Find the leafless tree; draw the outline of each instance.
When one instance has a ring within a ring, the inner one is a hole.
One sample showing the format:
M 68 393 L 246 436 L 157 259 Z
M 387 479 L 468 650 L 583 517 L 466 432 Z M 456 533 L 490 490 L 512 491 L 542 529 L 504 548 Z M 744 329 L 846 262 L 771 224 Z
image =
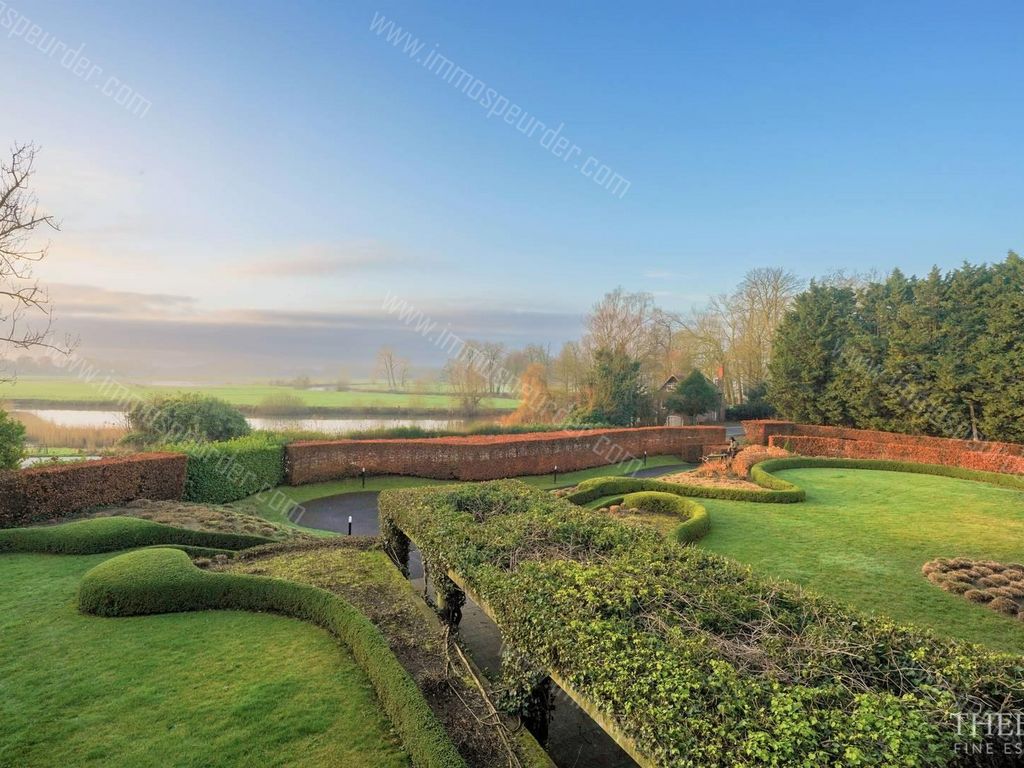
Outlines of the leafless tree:
M 380 347 L 377 358 L 377 371 L 378 375 L 383 375 L 386 386 L 390 390 L 396 390 L 398 387 L 398 375 L 400 363 L 393 350 L 389 347 Z
M 45 259 L 48 253 L 48 243 L 41 244 L 36 241 L 37 231 L 58 230 L 59 226 L 52 215 L 40 212 L 37 197 L 30 187 L 37 150 L 34 144 L 14 144 L 9 160 L 0 160 L 0 358 L 5 350 L 43 349 L 67 355 L 73 345 L 70 338 L 58 343 L 53 340 L 52 307 L 48 294 L 34 277 L 34 266 Z

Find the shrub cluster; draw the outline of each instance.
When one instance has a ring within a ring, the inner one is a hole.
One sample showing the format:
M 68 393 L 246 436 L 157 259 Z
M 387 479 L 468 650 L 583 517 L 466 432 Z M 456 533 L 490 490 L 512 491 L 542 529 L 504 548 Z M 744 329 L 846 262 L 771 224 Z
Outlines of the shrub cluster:
M 628 508 L 635 508 L 644 512 L 677 515 L 683 520 L 673 531 L 672 536 L 680 543 L 688 543 L 699 540 L 710 530 L 710 518 L 706 509 L 703 505 L 675 494 L 653 491 L 643 491 L 626 494 L 621 502 Z
M 257 536 L 186 529 L 131 517 L 105 517 L 75 521 L 53 526 L 4 529 L 0 531 L 0 552 L 30 552 L 79 555 L 100 553 L 163 544 L 212 549 L 219 551 L 238 550 L 270 543 L 274 540 Z
M 188 501 L 212 503 L 227 503 L 282 484 L 285 476 L 285 452 L 282 443 L 265 432 L 227 441 L 208 443 L 199 442 L 168 447 L 184 453 L 189 457 L 183 498 Z
M 185 481 L 186 457 L 170 453 L 148 453 L 119 458 L 61 464 L 0 473 L 0 528 L 17 526 L 64 517 L 90 507 L 122 503 L 140 498 L 164 500 L 181 498 Z
M 938 638 L 929 632 L 861 614 L 788 584 L 760 578 L 736 563 L 697 548 L 673 546 L 648 529 L 624 524 L 513 480 L 481 484 L 386 491 L 380 497 L 382 529 L 399 539 L 403 533 L 416 542 L 433 574 L 454 573 L 495 614 L 510 658 L 530 661 L 507 666 L 505 686 L 514 692 L 532 684 L 543 671 L 554 672 L 632 739 L 653 764 L 680 766 L 927 766 L 991 764 L 991 755 L 955 752 L 955 745 L 972 737 L 958 734 L 954 714 L 970 703 L 988 712 L 1009 714 L 1024 708 L 1024 659 Z M 1020 744 L 997 734 L 978 734 L 999 755 Z
M 170 396 L 157 396 L 145 401 L 136 402 L 129 408 L 127 416 L 132 432 L 127 439 L 131 443 L 146 445 L 185 441 L 227 440 L 249 434 L 250 428 L 244 416 L 237 408 L 219 399 L 194 393 L 184 393 Z
M 151 549 L 126 554 L 104 562 L 87 573 L 80 584 L 79 603 L 82 612 L 105 616 L 128 616 L 216 609 L 227 609 L 274 612 L 306 621 L 325 629 L 348 646 L 374 687 L 383 707 L 417 768 L 464 768 L 465 764 L 411 677 L 394 656 L 383 636 L 363 614 L 342 598 L 316 587 L 268 577 L 203 571 L 195 567 L 184 553 L 168 549 Z
M 0 471 L 8 469 L 17 469 L 23 456 L 25 441 L 25 427 L 21 422 L 14 419 L 4 410 L 0 408 Z
M 1024 565 L 1016 563 L 1005 564 L 994 561 L 977 561 L 964 558 L 941 558 L 925 563 L 921 571 L 930 581 L 946 591 L 961 595 L 968 600 L 984 604 L 998 612 L 1024 621 Z

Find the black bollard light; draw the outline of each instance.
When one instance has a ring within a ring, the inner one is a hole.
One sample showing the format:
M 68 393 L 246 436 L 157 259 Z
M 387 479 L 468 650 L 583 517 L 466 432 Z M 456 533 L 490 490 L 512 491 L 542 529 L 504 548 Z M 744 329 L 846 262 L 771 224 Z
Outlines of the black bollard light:
M 558 469 L 557 465 L 555 465 L 553 471 L 553 483 L 557 484 L 557 477 Z
M 647 464 L 647 460 L 648 456 L 647 451 L 644 451 L 643 456 L 643 464 L 646 468 Z
M 364 466 L 360 471 L 361 483 L 361 487 L 365 489 L 366 481 L 366 470 Z
M 352 534 L 353 518 L 350 514 L 350 516 L 348 516 L 348 535 L 351 536 Z

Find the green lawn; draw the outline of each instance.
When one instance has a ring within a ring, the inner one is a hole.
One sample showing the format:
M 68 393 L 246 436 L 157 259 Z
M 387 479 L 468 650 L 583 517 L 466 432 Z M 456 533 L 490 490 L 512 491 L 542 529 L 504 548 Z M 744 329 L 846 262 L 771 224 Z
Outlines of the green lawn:
M 369 476 L 364 488 L 359 477 L 297 486 L 279 486 L 277 490 L 296 503 L 301 504 L 314 499 L 362 491 L 377 491 L 400 488 L 451 483 L 457 481 L 400 476 Z M 578 483 L 592 477 L 623 475 L 629 467 L 625 465 L 607 465 L 558 475 L 556 483 L 552 474 L 516 478 L 536 487 L 549 490 Z M 281 505 L 268 494 L 263 500 L 252 497 L 235 502 L 233 506 L 243 511 L 277 523 L 292 525 L 282 512 L 272 509 L 273 504 Z M 648 457 L 647 467 L 661 467 L 682 464 L 682 460 L 677 456 L 666 455 Z
M 139 397 L 188 391 L 218 397 L 236 405 L 257 406 L 265 397 L 284 393 L 298 397 L 310 408 L 334 408 L 352 410 L 381 408 L 449 411 L 458 407 L 458 398 L 444 394 L 418 394 L 410 392 L 326 391 L 306 390 L 260 384 L 224 386 L 172 387 L 134 384 L 128 386 L 128 390 Z M 96 404 L 108 402 L 117 397 L 116 393 L 104 392 L 101 388 L 76 379 L 53 379 L 24 377 L 12 382 L 0 382 L 0 401 L 8 399 L 46 401 L 51 403 Z M 484 409 L 514 410 L 519 402 L 511 398 L 484 398 L 479 405 Z
M 349 652 L 323 631 L 302 622 L 272 615 L 222 611 L 120 619 L 93 618 L 77 612 L 76 590 L 83 573 L 109 556 L 4 555 L 0 559 L 0 765 L 35 766 L 241 766 L 408 766 L 408 761 L 378 704 L 371 685 Z
M 845 469 L 797 469 L 775 473 L 807 490 L 807 502 L 795 504 L 761 504 L 701 499 L 711 514 L 711 532 L 698 545 L 750 564 L 756 571 L 791 580 L 864 609 L 932 628 L 938 633 L 981 643 L 995 649 L 1024 653 L 1024 623 L 940 590 L 921 575 L 920 567 L 932 558 L 958 556 L 1012 562 L 1024 562 L 1024 493 L 970 481 L 906 473 Z

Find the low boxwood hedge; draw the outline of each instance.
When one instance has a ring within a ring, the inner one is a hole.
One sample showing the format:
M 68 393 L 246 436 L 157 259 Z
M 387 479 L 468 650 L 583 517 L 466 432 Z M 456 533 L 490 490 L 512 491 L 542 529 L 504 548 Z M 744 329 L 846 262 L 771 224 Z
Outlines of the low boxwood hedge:
M 184 453 L 188 456 L 184 493 L 184 500 L 211 503 L 226 503 L 247 497 L 264 490 L 281 485 L 285 477 L 285 452 L 283 442 L 262 432 L 251 435 L 223 442 L 181 444 L 167 449 Z
M 769 483 L 790 484 L 785 481 L 770 474 L 775 471 L 806 468 L 839 468 L 890 471 L 932 475 L 983 482 L 1000 487 L 1024 491 L 1024 476 L 941 465 L 888 460 L 793 456 L 766 460 L 752 467 L 751 476 L 758 484 L 770 487 Z
M 184 529 L 132 517 L 119 516 L 81 520 L 50 526 L 6 529 L 0 530 L 0 552 L 31 552 L 61 554 L 93 554 L 156 545 L 179 545 L 221 551 L 242 549 L 273 542 L 265 537 Z
M 673 483 L 647 478 L 617 477 L 600 477 L 581 481 L 574 492 L 564 497 L 573 503 L 583 505 L 604 496 L 646 491 L 664 492 L 687 497 L 733 500 L 766 503 L 792 503 L 804 501 L 806 494 L 798 486 L 778 478 L 771 477 L 767 479 L 769 486 L 757 481 L 764 489 L 734 488 Z
M 988 766 L 991 754 L 1012 756 L 997 764 L 1012 765 L 1024 744 L 1020 737 L 993 732 L 958 730 L 957 712 L 979 712 L 1009 719 L 1024 708 L 1024 658 L 935 637 L 931 632 L 862 613 L 789 584 L 757 576 L 749 568 L 696 547 L 677 547 L 644 527 L 627 525 L 514 480 L 488 483 L 384 491 L 378 502 L 389 551 L 414 541 L 433 575 L 454 573 L 489 608 L 500 627 L 509 663 L 502 671 L 509 705 L 525 708 L 536 680 L 553 671 L 586 700 L 587 704 L 622 730 L 653 765 L 763 768 L 837 766 Z
M 82 578 L 78 604 L 83 612 L 104 616 L 129 616 L 217 609 L 229 609 L 273 612 L 307 621 L 327 630 L 348 646 L 373 685 L 384 709 L 391 720 L 415 766 L 423 768 L 465 768 L 465 764 L 409 674 L 396 659 L 383 636 L 371 622 L 351 604 L 336 595 L 312 586 L 268 577 L 203 571 L 195 567 L 184 553 L 165 547 L 122 554 L 95 567 Z
M 644 491 L 628 494 L 623 497 L 622 504 L 628 508 L 637 508 L 646 512 L 676 515 L 683 521 L 672 532 L 673 539 L 681 543 L 688 543 L 699 540 L 710 530 L 710 517 L 705 507 L 697 502 L 675 494 L 653 491 Z

